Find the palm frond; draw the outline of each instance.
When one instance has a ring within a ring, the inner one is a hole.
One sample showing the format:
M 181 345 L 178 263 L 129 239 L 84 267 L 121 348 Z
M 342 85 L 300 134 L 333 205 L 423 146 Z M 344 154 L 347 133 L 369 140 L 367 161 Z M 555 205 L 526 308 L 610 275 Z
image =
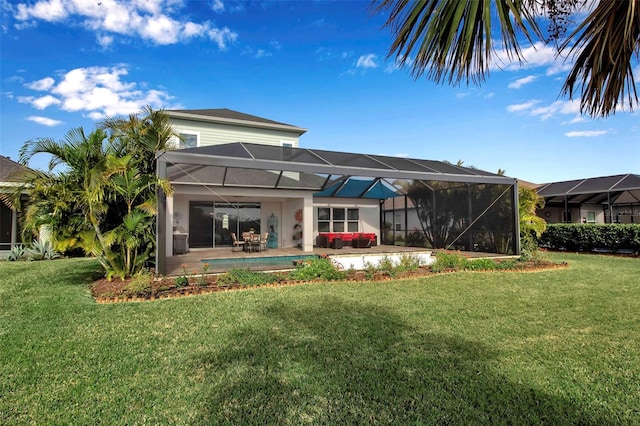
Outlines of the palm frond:
M 616 112 L 619 106 L 626 107 L 632 110 L 639 102 L 634 80 L 632 61 L 634 56 L 637 61 L 640 51 L 640 0 L 619 1 L 615 0 L 603 0 L 561 46 L 561 51 L 568 48 L 571 54 L 577 53 L 576 61 L 562 88 L 562 93 L 572 98 L 577 91 L 581 92 L 580 110 L 591 115 L 605 117 Z M 575 38 L 575 42 L 570 48 L 569 45 Z
M 503 46 L 509 57 L 522 60 L 519 39 L 520 32 L 530 43 L 533 35 L 542 36 L 532 8 L 532 0 L 424 0 L 420 1 L 400 0 L 379 0 L 372 4 L 374 13 L 391 10 L 385 26 L 391 28 L 395 35 L 387 57 L 395 56 L 396 63 L 402 66 L 410 64 L 413 77 L 418 78 L 426 72 L 429 78 L 439 83 L 446 80 L 451 84 L 456 84 L 462 81 L 478 83 L 483 81 L 490 68 L 494 45 L 494 29 L 499 29 Z

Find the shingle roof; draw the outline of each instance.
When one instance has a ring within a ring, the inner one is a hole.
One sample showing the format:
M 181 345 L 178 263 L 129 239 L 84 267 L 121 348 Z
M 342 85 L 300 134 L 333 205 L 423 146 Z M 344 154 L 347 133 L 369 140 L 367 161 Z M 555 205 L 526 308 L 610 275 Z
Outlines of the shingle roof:
M 302 133 L 306 132 L 306 130 L 297 126 L 268 119 L 240 112 L 225 108 L 218 109 L 200 109 L 178 110 L 168 110 L 166 111 L 171 117 L 172 113 L 177 113 L 197 117 L 204 117 L 214 119 L 241 121 L 252 123 L 256 123 L 279 126 L 284 126 L 296 129 Z
M 15 162 L 9 158 L 0 155 L 0 182 L 19 182 L 18 176 L 22 173 L 30 170 L 30 169 L 20 164 Z

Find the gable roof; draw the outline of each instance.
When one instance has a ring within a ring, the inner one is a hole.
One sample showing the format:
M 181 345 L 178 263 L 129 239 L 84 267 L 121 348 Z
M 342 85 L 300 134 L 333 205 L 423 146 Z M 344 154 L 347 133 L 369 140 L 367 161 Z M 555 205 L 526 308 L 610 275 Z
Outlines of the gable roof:
M 0 183 L 14 182 L 19 182 L 19 175 L 30 170 L 29 168 L 18 163 L 14 161 L 7 157 L 0 155 Z
M 166 110 L 165 112 L 172 118 L 200 121 L 223 124 L 242 125 L 250 127 L 268 128 L 293 132 L 301 135 L 307 131 L 307 129 L 292 125 L 248 114 L 225 108 L 219 109 L 201 109 L 179 110 Z

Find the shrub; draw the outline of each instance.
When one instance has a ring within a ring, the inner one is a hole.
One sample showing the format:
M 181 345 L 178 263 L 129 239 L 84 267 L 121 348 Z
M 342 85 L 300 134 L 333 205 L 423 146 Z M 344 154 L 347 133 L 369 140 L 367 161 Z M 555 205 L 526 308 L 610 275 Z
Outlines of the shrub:
M 309 280 L 313 279 L 338 280 L 346 278 L 346 273 L 340 270 L 333 264 L 329 258 L 320 257 L 307 260 L 298 264 L 294 270 L 290 272 L 290 278 L 297 280 Z
M 183 275 L 184 276 L 179 276 L 175 278 L 175 283 L 177 288 L 179 288 L 187 286 L 189 283 L 188 277 Z
M 151 295 L 152 291 L 153 275 L 147 272 L 141 272 L 132 278 L 131 282 L 124 288 L 125 293 L 129 295 L 141 296 L 145 297 Z
M 49 242 L 44 242 L 40 240 L 36 240 L 25 250 L 25 255 L 28 260 L 50 260 L 55 259 L 60 257 L 59 253 L 55 251 Z
M 433 272 L 440 272 L 446 270 L 461 270 L 466 268 L 469 262 L 469 260 L 460 253 L 458 252 L 441 251 L 436 253 L 436 260 L 429 266 Z
M 406 240 L 407 246 L 420 247 L 425 247 L 427 243 L 427 241 L 424 233 L 420 231 L 416 230 L 407 234 L 407 236 Z
M 497 269 L 502 270 L 507 270 L 516 269 L 520 266 L 518 261 L 515 259 L 506 259 L 496 263 L 496 265 Z
M 467 262 L 466 269 L 473 270 L 494 270 L 498 267 L 495 261 L 491 259 L 485 258 L 476 258 L 478 259 L 471 260 Z
M 398 263 L 396 267 L 397 272 L 415 271 L 420 268 L 421 262 L 420 258 L 417 256 L 409 254 L 402 253 L 400 257 Z
M 232 268 L 227 273 L 223 274 L 218 277 L 218 285 L 223 286 L 239 285 L 248 287 L 275 282 L 279 280 L 275 275 L 263 272 L 256 271 L 252 271 L 247 268 Z
M 380 272 L 384 273 L 390 276 L 394 276 L 396 272 L 396 266 L 392 259 L 387 256 L 384 256 L 384 257 L 380 259 L 376 267 L 377 271 Z
M 11 249 L 7 255 L 6 254 L 5 260 L 10 261 L 16 261 L 21 260 L 24 258 L 26 250 L 24 246 L 20 245 L 16 245 Z
M 605 250 L 613 252 L 620 250 L 629 250 L 635 252 L 640 252 L 640 224 L 549 224 L 547 228 L 540 238 L 539 242 L 540 246 L 556 250 L 583 251 Z

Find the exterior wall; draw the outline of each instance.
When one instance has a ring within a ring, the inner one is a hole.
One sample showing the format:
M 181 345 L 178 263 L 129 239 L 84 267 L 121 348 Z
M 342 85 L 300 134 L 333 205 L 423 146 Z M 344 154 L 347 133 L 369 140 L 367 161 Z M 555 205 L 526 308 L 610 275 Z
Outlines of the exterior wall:
M 380 228 L 380 209 L 378 200 L 342 198 L 313 198 L 313 227 L 312 231 L 314 240 L 318 233 L 318 218 L 317 211 L 318 207 L 355 208 L 360 208 L 359 225 L 359 232 L 376 234 L 379 242 L 381 241 Z
M 619 206 L 614 209 L 615 216 L 614 217 L 614 222 L 618 223 L 627 224 L 633 223 L 635 224 L 640 223 L 640 205 L 631 205 L 627 206 Z
M 299 137 L 297 133 L 288 132 L 279 130 L 265 129 L 223 124 L 171 118 L 170 121 L 173 126 L 176 133 L 195 133 L 199 135 L 198 146 L 206 146 L 238 142 L 245 142 L 263 144 L 268 145 L 281 146 L 283 142 L 290 143 L 295 147 L 299 147 Z
M 257 202 L 261 203 L 260 216 L 261 233 L 268 232 L 268 220 L 272 213 L 278 220 L 278 227 L 275 231 L 278 235 L 277 247 L 294 247 L 300 244 L 304 251 L 311 251 L 313 247 L 313 224 L 303 219 L 302 227 L 309 230 L 303 232 L 304 241 L 294 240 L 295 211 L 299 209 L 310 212 L 312 207 L 312 193 L 306 191 L 251 189 L 227 188 L 211 188 L 198 185 L 175 185 L 175 194 L 171 197 L 167 197 L 167 215 L 166 226 L 169 231 L 179 226 L 188 233 L 189 227 L 189 201 L 234 202 Z M 172 232 L 168 232 L 166 241 L 167 255 L 173 254 L 173 237 Z M 302 217 L 313 217 L 309 212 Z
M 541 217 L 548 223 L 564 223 L 563 218 L 565 207 L 546 207 L 536 213 Z M 579 208 L 574 207 L 572 208 L 567 208 L 571 215 L 571 219 L 570 223 L 581 223 L 581 212 Z
M 579 220 L 583 223 L 598 223 L 600 224 L 605 223 L 605 213 L 603 209 L 602 205 L 594 204 L 583 204 L 580 208 L 580 215 Z M 591 220 L 594 216 L 595 221 Z

